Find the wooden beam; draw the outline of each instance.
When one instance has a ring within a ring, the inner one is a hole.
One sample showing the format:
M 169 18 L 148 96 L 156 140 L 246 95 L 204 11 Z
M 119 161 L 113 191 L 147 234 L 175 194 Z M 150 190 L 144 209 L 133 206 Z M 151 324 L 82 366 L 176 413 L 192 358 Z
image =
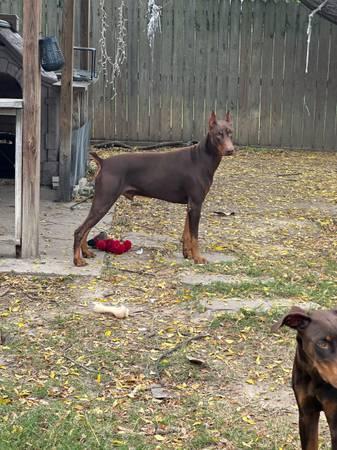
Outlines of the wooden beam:
M 23 128 L 23 143 L 22 150 L 23 154 L 22 165 L 22 257 L 35 257 L 39 255 L 39 214 L 40 192 L 40 137 L 41 115 L 41 76 L 39 56 L 39 38 L 41 19 L 41 0 L 31 0 L 29 10 L 26 10 L 23 16 L 23 93 L 24 105 Z
M 80 0 L 80 47 L 90 47 L 90 21 L 91 19 L 90 14 L 91 0 Z M 82 50 L 80 57 L 80 68 L 83 69 L 88 70 L 89 66 L 89 56 L 88 52 L 83 52 Z
M 60 107 L 60 168 L 59 172 L 60 180 L 60 201 L 71 201 L 71 192 L 72 186 L 70 185 L 71 163 L 72 120 L 73 100 L 73 66 L 74 28 L 74 18 L 75 0 L 65 0 L 63 10 L 62 47 L 65 60 L 65 64 L 62 73 Z
M 17 108 L 16 121 L 15 148 L 15 236 L 16 256 L 22 256 L 22 110 Z
M 0 98 L 0 108 L 12 108 L 21 109 L 23 105 L 23 101 L 20 99 L 4 98 Z

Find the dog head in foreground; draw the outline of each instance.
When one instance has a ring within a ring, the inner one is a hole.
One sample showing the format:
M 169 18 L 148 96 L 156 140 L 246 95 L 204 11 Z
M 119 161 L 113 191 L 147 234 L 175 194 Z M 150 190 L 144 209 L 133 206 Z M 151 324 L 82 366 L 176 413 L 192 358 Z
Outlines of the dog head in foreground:
M 337 389 L 337 310 L 323 310 L 308 312 L 298 307 L 294 307 L 275 324 L 272 328 L 274 332 L 284 325 L 297 330 L 297 357 L 306 369 L 308 373 L 316 372 L 325 382 Z

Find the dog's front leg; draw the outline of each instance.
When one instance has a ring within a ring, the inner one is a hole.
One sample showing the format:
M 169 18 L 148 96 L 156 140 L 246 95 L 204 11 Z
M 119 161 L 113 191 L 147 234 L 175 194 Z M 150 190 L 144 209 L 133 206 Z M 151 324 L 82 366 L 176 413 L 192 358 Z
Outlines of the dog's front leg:
M 183 254 L 184 258 L 191 259 L 193 258 L 192 251 L 192 245 L 190 232 L 189 217 L 188 209 L 187 211 L 183 235 L 182 239 L 183 245 Z
M 333 450 L 337 450 L 337 414 L 336 399 L 333 399 L 335 400 L 325 402 L 324 405 L 324 411 L 329 425 L 331 437 L 331 449 Z
M 299 407 L 299 427 L 301 443 L 302 450 L 318 450 L 318 427 L 320 411 L 304 408 Z
M 198 243 L 198 232 L 201 210 L 201 204 L 196 204 L 192 202 L 188 204 L 188 214 L 190 233 L 192 258 L 196 264 L 203 264 L 208 263 L 206 259 L 200 255 Z

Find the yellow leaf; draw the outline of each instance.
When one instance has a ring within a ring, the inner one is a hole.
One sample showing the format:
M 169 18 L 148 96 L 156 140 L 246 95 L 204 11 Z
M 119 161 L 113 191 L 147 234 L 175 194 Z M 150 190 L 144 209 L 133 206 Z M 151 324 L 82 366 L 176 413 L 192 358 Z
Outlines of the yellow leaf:
M 105 332 L 105 336 L 109 337 L 110 335 L 111 337 L 112 331 L 110 330 L 106 330 Z
M 6 398 L 0 397 L 0 405 L 6 405 L 12 402 L 11 401 L 9 398 Z
M 246 382 L 247 383 L 253 385 L 255 384 L 255 380 L 251 379 L 247 379 Z
M 97 375 L 96 382 L 99 383 L 101 382 L 101 375 L 99 372 Z
M 247 423 L 253 425 L 255 424 L 255 421 L 248 416 L 242 416 L 242 420 Z
M 56 375 L 55 371 L 50 371 L 50 375 L 49 375 L 51 379 L 55 379 Z
M 24 327 L 26 325 L 22 322 L 18 322 L 20 323 L 17 323 L 17 326 L 20 328 Z
M 154 438 L 158 441 L 164 441 L 165 439 L 166 438 L 161 435 L 157 435 L 159 434 L 155 435 L 154 434 Z

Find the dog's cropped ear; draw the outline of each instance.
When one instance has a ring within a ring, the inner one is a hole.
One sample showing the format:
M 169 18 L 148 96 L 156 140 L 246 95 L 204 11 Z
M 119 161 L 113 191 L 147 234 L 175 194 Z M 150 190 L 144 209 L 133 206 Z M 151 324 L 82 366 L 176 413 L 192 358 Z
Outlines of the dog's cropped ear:
M 302 309 L 298 307 L 294 307 L 276 323 L 272 327 L 272 332 L 277 331 L 281 327 L 285 325 L 291 328 L 298 330 L 302 330 L 306 328 L 311 321 L 310 315 Z
M 232 116 L 231 117 L 230 111 L 227 111 L 226 115 L 225 116 L 225 121 L 229 123 L 232 127 L 233 123 Z
M 213 110 L 209 118 L 209 129 L 211 130 L 217 123 L 216 115 L 214 111 Z

